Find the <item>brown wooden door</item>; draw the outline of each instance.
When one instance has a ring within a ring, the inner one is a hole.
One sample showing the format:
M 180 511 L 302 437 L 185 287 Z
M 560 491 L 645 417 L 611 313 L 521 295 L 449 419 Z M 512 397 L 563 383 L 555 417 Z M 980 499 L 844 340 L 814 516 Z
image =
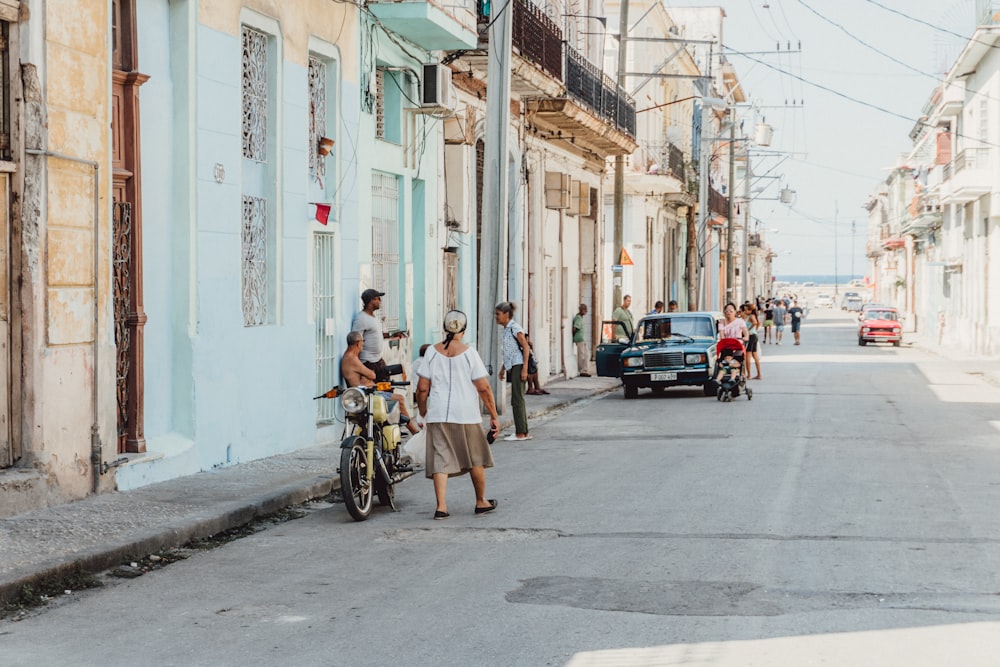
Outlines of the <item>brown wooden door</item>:
M 136 71 L 137 50 L 135 36 L 135 0 L 113 0 L 112 152 L 114 205 L 113 214 L 113 290 L 117 360 L 118 452 L 145 452 L 144 426 L 143 334 L 146 317 L 143 306 L 139 96 L 139 88 L 149 77 Z
M 13 447 L 10 424 L 10 398 L 11 374 L 10 355 L 9 260 L 9 195 L 10 179 L 8 174 L 4 173 L 0 175 L 0 250 L 0 467 L 9 467 L 18 457 Z

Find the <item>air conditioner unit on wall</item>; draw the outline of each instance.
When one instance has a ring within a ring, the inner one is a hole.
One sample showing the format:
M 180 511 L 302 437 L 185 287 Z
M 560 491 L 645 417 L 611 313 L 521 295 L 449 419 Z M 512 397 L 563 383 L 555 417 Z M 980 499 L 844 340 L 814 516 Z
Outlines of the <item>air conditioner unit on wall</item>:
M 452 71 L 448 66 L 437 63 L 423 64 L 423 71 L 421 97 L 421 107 L 439 107 L 451 109 L 455 107 L 455 96 L 452 81 Z
M 570 207 L 570 193 L 572 180 L 569 174 L 564 174 L 560 172 L 547 172 L 545 174 L 545 204 L 546 208 L 555 209 L 566 209 Z

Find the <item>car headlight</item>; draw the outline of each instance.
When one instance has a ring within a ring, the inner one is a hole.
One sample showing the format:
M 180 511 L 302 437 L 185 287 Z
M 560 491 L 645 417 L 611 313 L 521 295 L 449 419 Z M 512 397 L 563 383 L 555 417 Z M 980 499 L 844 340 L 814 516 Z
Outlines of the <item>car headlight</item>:
M 706 356 L 703 354 L 694 353 L 696 354 L 685 354 L 684 360 L 686 365 L 693 365 L 703 363 L 706 361 Z
M 892 331 L 895 334 L 899 334 L 901 330 L 900 328 L 893 328 Z
M 347 390 L 341 395 L 341 402 L 346 413 L 351 414 L 357 414 L 363 411 L 367 406 L 367 401 L 364 392 L 360 389 L 355 387 Z
M 863 333 L 868 333 L 870 332 L 870 328 L 868 327 L 863 327 L 862 330 Z
M 630 368 L 641 367 L 643 366 L 643 361 L 642 357 L 626 357 L 623 361 L 623 365 Z

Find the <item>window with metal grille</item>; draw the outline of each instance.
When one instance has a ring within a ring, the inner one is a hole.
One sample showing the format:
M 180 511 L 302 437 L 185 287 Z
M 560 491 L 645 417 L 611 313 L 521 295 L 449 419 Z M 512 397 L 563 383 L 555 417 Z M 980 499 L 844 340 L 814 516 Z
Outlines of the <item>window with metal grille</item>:
M 256 326 L 266 324 L 268 320 L 269 283 L 268 278 L 267 245 L 268 226 L 267 221 L 267 206 L 266 199 L 243 195 L 242 244 L 242 307 L 245 326 Z
M 320 154 L 319 147 L 320 139 L 326 135 L 327 129 L 327 63 L 312 55 L 309 59 L 308 77 L 309 89 L 309 171 L 312 178 L 321 181 L 326 177 L 326 156 Z
M 243 43 L 243 65 L 242 78 L 243 100 L 243 157 L 258 162 L 267 162 L 267 152 L 268 90 L 269 85 L 268 58 L 268 35 L 244 25 L 242 29 Z
M 316 378 L 315 395 L 322 394 L 337 384 L 339 376 L 339 356 L 337 352 L 338 337 L 336 328 L 333 323 L 336 316 L 335 288 L 336 284 L 336 258 L 334 234 L 329 232 L 316 232 L 313 238 L 313 312 L 316 331 Z M 317 423 L 332 423 L 336 417 L 336 400 L 320 399 L 317 406 Z
M 400 329 L 399 220 L 399 179 L 396 175 L 373 171 L 372 178 L 372 258 L 373 288 L 385 293 L 379 313 L 384 331 L 395 331 Z
M 242 186 L 241 243 L 241 297 L 244 326 L 258 326 L 273 323 L 276 314 L 277 286 L 276 265 L 277 247 L 274 202 L 276 179 L 273 162 L 268 160 L 275 150 L 274 117 L 271 100 L 276 98 L 274 69 L 280 61 L 276 56 L 275 36 L 243 24 L 242 29 L 242 156 L 241 182 Z
M 444 277 L 444 307 L 445 311 L 458 309 L 458 292 L 459 288 L 458 273 L 459 260 L 456 252 L 445 251 L 443 259 Z
M 382 69 L 376 69 L 376 90 L 375 109 L 376 137 L 380 139 L 385 139 L 385 71 Z

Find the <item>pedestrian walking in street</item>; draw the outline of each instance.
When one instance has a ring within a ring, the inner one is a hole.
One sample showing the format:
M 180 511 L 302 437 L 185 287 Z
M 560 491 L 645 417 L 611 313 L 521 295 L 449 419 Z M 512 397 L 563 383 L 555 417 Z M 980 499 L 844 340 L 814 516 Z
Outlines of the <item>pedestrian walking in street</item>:
M 748 331 L 748 341 L 746 347 L 747 358 L 745 362 L 745 368 L 747 376 L 750 377 L 751 367 L 751 361 L 756 367 L 756 374 L 753 379 L 761 379 L 759 344 L 759 336 L 760 322 L 755 304 L 749 303 L 744 306 L 744 319 L 747 325 Z
M 426 453 L 425 476 L 433 480 L 436 502 L 434 519 L 445 519 L 450 516 L 446 499 L 448 478 L 470 473 L 476 497 L 474 515 L 486 514 L 496 509 L 497 500 L 485 498 L 486 479 L 485 470 L 495 464 L 482 425 L 480 401 L 490 416 L 490 432 L 494 437 L 500 428 L 498 413 L 485 366 L 479 354 L 463 342 L 468 319 L 464 313 L 453 310 L 446 314 L 444 321 L 445 340 L 434 345 L 428 350 L 420 367 L 416 393 L 418 408 L 426 424 Z
M 629 309 L 631 302 L 631 295 L 624 295 L 622 304 L 613 311 L 612 320 L 621 323 L 617 325 L 617 330 L 618 336 L 625 336 L 631 339 L 634 329 L 634 325 L 632 315 Z
M 528 370 L 526 361 L 530 353 L 528 342 L 522 327 L 514 318 L 515 305 L 509 302 L 500 302 L 495 308 L 495 322 L 503 328 L 502 345 L 503 366 L 500 371 L 499 378 L 504 381 L 505 375 L 510 378 L 511 386 L 511 405 L 515 426 L 515 432 L 504 439 L 510 441 L 519 441 L 532 439 L 528 430 L 525 397 Z
M 798 300 L 792 301 L 792 307 L 787 311 L 791 321 L 791 328 L 794 338 L 794 345 L 800 345 L 800 329 L 802 320 L 804 317 L 804 311 L 798 304 Z
M 573 340 L 576 350 L 579 377 L 590 377 L 589 369 L 590 357 L 589 347 L 586 341 L 584 333 L 585 325 L 585 317 L 588 312 L 588 308 L 586 304 L 580 304 L 578 312 L 574 317 L 572 321 L 572 332 Z
M 781 345 L 784 331 L 788 316 L 787 311 L 782 300 L 777 298 L 773 305 L 772 312 L 775 330 L 775 345 Z
M 764 320 L 763 325 L 763 344 L 773 343 L 773 329 L 774 325 L 773 316 L 773 301 L 769 298 L 765 303 L 763 311 Z

